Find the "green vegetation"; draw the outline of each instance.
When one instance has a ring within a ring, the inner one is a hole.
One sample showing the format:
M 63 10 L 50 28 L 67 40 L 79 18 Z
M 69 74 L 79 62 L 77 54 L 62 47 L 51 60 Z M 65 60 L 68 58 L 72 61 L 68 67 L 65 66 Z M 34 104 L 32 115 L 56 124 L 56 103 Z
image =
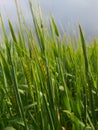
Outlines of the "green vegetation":
M 62 38 L 59 32 L 54 20 L 51 16 L 50 24 L 50 28 L 48 30 L 43 24 L 41 16 L 38 21 L 32 8 L 32 5 L 30 1 L 30 7 L 33 19 L 34 25 L 34 32 L 28 29 L 24 20 L 24 25 L 21 24 L 20 14 L 18 13 L 20 28 L 17 35 L 15 32 L 12 25 L 10 20 L 8 20 L 10 30 L 12 38 L 11 39 L 7 36 L 2 18 L 1 19 L 1 24 L 3 36 L 2 35 L 3 39 L 0 44 L 0 130 L 98 130 L 98 43 L 96 40 L 91 44 L 87 45 L 84 38 L 81 27 L 79 24 L 80 40 L 75 41 L 68 38 Z

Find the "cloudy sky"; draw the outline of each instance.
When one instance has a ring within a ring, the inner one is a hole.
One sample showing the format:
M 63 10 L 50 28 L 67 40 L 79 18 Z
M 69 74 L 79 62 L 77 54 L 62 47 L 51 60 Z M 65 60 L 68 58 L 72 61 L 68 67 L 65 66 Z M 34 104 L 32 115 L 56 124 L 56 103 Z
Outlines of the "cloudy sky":
M 49 15 L 52 13 L 56 20 L 57 24 L 59 23 L 66 27 L 67 25 L 72 26 L 76 25 L 76 27 L 78 23 L 81 23 L 85 29 L 89 30 L 89 32 L 93 31 L 94 30 L 98 32 L 98 0 L 32 0 L 33 4 L 34 7 L 38 1 L 41 7 L 43 14 L 44 17 L 45 15 L 45 18 L 49 18 Z M 7 16 L 11 19 L 13 23 L 17 22 L 16 8 L 14 2 L 14 0 L 0 0 L 0 12 L 3 16 L 3 18 L 6 24 L 6 18 Z M 19 5 L 22 11 L 24 16 L 25 16 L 27 22 L 30 24 L 31 18 L 31 13 L 30 15 L 28 0 L 18 0 Z

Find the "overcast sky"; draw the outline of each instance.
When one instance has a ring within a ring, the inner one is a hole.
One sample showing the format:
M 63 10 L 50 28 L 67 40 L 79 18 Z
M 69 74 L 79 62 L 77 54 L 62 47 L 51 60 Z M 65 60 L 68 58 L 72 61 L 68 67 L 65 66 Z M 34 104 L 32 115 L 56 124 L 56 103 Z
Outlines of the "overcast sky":
M 32 0 L 33 4 L 34 7 L 36 2 L 38 1 L 41 7 L 43 14 L 44 17 L 45 15 L 45 18 L 49 18 L 49 15 L 52 13 L 56 20 L 57 24 L 59 23 L 66 27 L 66 25 L 73 26 L 79 24 L 77 23 L 81 23 L 85 29 L 89 30 L 89 32 L 93 30 L 97 31 L 98 33 L 98 0 L 36 0 Z M 17 22 L 16 8 L 14 2 L 14 0 L 0 0 L 0 12 L 3 16 L 3 18 L 6 24 L 6 18 L 7 16 L 11 19 L 13 23 Z M 28 0 L 18 0 L 19 4 L 20 7 L 22 11 L 24 16 L 25 16 L 27 22 L 30 24 L 31 18 L 31 13 L 30 15 Z

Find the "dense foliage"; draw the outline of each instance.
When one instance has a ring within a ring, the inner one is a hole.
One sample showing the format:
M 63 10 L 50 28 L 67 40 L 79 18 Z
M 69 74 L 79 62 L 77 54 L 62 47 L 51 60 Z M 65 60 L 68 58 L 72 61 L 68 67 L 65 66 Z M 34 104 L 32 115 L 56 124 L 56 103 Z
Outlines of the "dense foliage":
M 1 19 L 1 24 L 3 36 L 0 45 L 0 130 L 62 130 L 98 130 L 98 67 L 98 43 L 96 40 L 91 44 L 87 45 L 84 38 L 81 27 L 79 24 L 80 40 L 75 41 L 68 38 L 61 38 L 61 37 L 54 20 L 51 16 L 50 25 L 50 29 L 46 29 L 43 24 L 41 17 L 40 18 L 40 23 L 37 19 L 34 14 L 31 3 L 30 2 L 30 7 L 33 18 L 34 26 L 34 32 L 27 28 L 26 24 L 23 25 L 21 24 L 21 20 L 19 15 L 20 28 L 17 35 L 14 30 L 10 20 L 8 20 L 10 30 L 12 38 L 9 38 L 6 33 L 2 18 Z M 24 30 L 24 25 L 26 26 Z

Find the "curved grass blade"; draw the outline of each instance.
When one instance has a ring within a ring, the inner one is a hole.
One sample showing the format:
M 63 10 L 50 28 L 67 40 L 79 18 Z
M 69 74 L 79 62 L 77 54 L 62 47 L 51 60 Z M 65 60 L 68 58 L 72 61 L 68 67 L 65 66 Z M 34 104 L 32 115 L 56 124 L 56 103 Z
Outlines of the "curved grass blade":
M 83 53 L 85 65 L 85 73 L 89 88 L 90 93 L 89 91 L 90 95 L 90 103 L 91 105 L 92 119 L 95 127 L 96 125 L 96 119 L 95 111 L 95 107 L 94 103 L 95 105 L 94 101 L 94 97 L 92 92 L 94 87 L 94 84 L 91 73 L 90 72 L 88 58 L 87 59 L 86 45 L 84 37 L 82 31 L 80 24 L 79 26 L 80 36 L 81 40 Z M 85 115 L 86 117 L 85 118 L 87 119 L 87 114 Z M 86 109 L 85 111 L 87 111 Z
M 55 31 L 56 36 L 59 37 L 59 32 L 55 22 L 53 17 L 51 18 L 53 26 L 53 27 Z

